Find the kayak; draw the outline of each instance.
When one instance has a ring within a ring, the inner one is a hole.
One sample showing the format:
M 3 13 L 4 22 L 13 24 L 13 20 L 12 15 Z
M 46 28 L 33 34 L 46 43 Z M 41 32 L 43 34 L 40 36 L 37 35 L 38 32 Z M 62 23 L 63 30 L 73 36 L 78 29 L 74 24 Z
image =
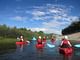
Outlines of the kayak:
M 30 43 L 30 41 L 26 41 L 26 43 Z
M 41 49 L 44 47 L 44 44 L 36 44 L 36 48 Z
M 74 47 L 80 48 L 80 44 L 77 44 L 73 46 L 76 46 Z
M 54 48 L 55 46 L 56 45 L 48 44 L 47 42 L 47 46 L 51 48 Z
M 73 51 L 72 47 L 68 48 L 59 48 L 59 52 L 62 54 L 71 54 Z
M 26 44 L 26 42 L 16 42 L 16 44 Z

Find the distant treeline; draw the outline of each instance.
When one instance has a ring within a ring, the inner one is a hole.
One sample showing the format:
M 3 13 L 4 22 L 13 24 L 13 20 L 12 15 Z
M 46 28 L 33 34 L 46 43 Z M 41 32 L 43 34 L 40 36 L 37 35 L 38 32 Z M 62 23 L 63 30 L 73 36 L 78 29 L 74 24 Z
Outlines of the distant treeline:
M 65 35 L 74 33 L 79 32 L 80 32 L 80 17 L 78 21 L 76 21 L 72 22 L 69 26 L 62 30 L 62 34 Z
M 29 29 L 23 28 L 17 28 L 15 27 L 11 28 L 7 26 L 4 24 L 5 25 L 0 25 L 0 37 L 9 38 L 16 38 L 21 36 L 19 35 L 23 35 L 24 36 L 24 40 L 25 39 L 31 40 L 33 36 L 34 37 L 38 38 L 39 35 L 44 36 L 52 37 L 51 36 L 53 35 L 51 34 L 46 34 L 42 31 L 36 32 L 38 31 L 33 32 Z

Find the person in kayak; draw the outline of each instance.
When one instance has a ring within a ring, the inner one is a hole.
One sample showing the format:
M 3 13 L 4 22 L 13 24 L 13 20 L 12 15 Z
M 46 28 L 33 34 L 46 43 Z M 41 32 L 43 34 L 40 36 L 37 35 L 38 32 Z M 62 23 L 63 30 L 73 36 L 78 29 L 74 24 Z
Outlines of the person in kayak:
M 20 38 L 20 42 L 21 42 L 25 41 L 23 40 L 23 36 L 21 34 Z
M 43 42 L 46 42 L 46 37 L 44 36 L 43 38 Z
M 42 44 L 41 36 L 40 35 L 37 41 L 38 44 Z
M 52 44 L 53 42 L 54 44 L 55 39 L 53 36 L 51 39 Z
M 40 35 L 37 40 L 36 48 L 39 49 L 43 49 L 44 45 L 42 40 Z
M 68 36 L 64 36 L 64 37 L 61 42 L 61 45 L 59 45 L 63 48 L 67 48 L 72 46 L 69 40 L 68 41 Z

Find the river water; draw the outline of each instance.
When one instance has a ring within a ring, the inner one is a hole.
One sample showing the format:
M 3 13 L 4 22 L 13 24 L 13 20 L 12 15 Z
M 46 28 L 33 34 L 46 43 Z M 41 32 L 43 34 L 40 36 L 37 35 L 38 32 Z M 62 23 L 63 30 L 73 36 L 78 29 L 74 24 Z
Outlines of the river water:
M 16 49 L 13 49 L 15 50 L 4 54 L 0 54 L 0 60 L 80 60 L 80 48 L 74 48 L 73 46 L 74 50 L 73 53 L 70 55 L 65 56 L 65 55 L 60 54 L 59 51 L 58 47 L 60 43 L 60 41 L 58 40 L 54 42 L 55 47 L 52 48 L 46 45 L 48 44 L 45 44 L 45 47 L 42 49 L 36 49 L 35 44 L 36 44 L 35 41 L 31 41 L 31 43 L 30 44 L 20 45 L 16 45 Z M 49 42 L 48 40 L 47 43 L 51 44 L 50 40 Z

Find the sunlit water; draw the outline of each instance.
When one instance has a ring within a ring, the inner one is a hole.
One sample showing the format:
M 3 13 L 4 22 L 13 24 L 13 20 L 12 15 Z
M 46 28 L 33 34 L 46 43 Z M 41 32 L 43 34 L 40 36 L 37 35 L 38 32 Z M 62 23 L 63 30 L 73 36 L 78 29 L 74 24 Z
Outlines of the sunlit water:
M 49 45 L 48 47 L 46 43 L 45 46 L 43 49 L 36 49 L 35 44 L 37 43 L 35 41 L 31 41 L 31 43 L 30 44 L 20 45 L 16 45 L 16 49 L 12 52 L 7 53 L 3 54 L 0 54 L 0 60 L 80 60 L 80 49 L 78 48 L 74 48 L 74 53 L 68 56 L 65 56 L 59 53 L 58 48 L 58 47 L 60 43 L 60 41 L 56 41 L 53 43 L 55 46 L 56 47 L 50 48 Z M 50 41 L 47 41 L 48 44 L 52 44 Z

